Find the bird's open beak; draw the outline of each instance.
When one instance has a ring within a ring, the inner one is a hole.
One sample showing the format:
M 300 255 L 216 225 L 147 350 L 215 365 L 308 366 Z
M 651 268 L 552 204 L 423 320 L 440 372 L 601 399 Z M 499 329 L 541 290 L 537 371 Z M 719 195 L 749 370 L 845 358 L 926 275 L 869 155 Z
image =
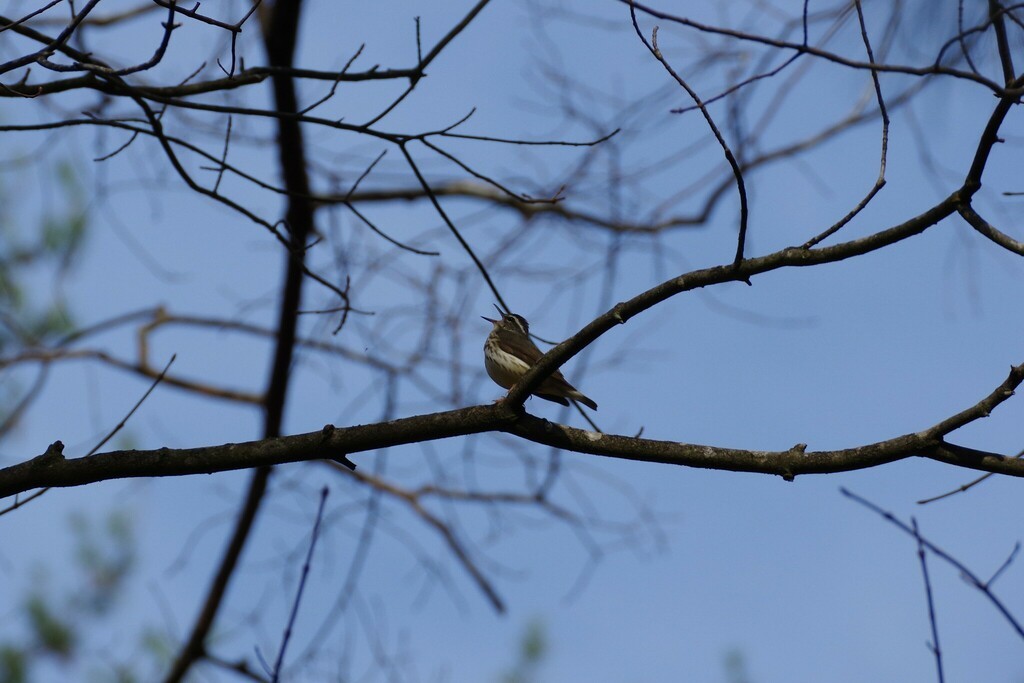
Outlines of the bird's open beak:
M 493 324 L 497 324 L 498 321 L 493 319 L 488 318 L 485 316 L 481 316 L 483 319 Z

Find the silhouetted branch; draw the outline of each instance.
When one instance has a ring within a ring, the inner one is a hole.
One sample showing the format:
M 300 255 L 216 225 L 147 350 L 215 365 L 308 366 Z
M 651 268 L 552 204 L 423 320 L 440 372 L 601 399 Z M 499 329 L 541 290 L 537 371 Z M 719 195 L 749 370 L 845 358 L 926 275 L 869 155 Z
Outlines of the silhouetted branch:
M 123 477 L 177 476 L 233 470 L 336 457 L 398 445 L 499 430 L 531 441 L 577 452 L 634 460 L 714 469 L 775 474 L 790 479 L 803 474 L 839 472 L 873 467 L 911 457 L 926 457 L 954 465 L 1024 477 L 1024 461 L 947 443 L 944 438 L 949 432 L 988 415 L 992 409 L 1010 397 L 1024 379 L 1024 364 L 1012 368 L 1008 379 L 977 404 L 925 430 L 858 447 L 831 451 L 809 451 L 801 443 L 786 451 L 759 451 L 715 447 L 592 432 L 555 424 L 519 411 L 509 400 L 492 405 L 472 407 L 373 424 L 340 428 L 329 425 L 319 432 L 200 448 L 117 451 L 67 461 L 62 455 L 43 456 L 0 470 L 0 498 L 43 486 L 74 486 Z
M 630 13 L 635 33 L 647 49 L 672 77 L 687 93 L 699 109 L 722 150 L 735 178 L 740 204 L 740 214 L 736 254 L 732 265 L 737 267 L 743 261 L 749 211 L 745 184 L 742 171 L 730 147 L 714 121 L 704 103 L 696 92 L 673 68 L 664 57 L 657 44 L 657 26 L 653 29 L 650 43 L 640 29 L 636 16 L 634 4 L 630 2 Z
M 876 513 L 904 532 L 916 538 L 918 542 L 935 555 L 958 570 L 961 576 L 970 584 L 979 590 L 990 601 L 1022 639 L 1024 639 L 1024 627 L 1016 619 L 1004 604 L 995 596 L 991 589 L 991 581 L 985 582 L 959 561 L 923 537 L 910 526 L 898 519 L 891 513 L 845 488 L 840 488 L 842 494 Z
M 310 539 L 309 548 L 301 572 L 299 583 L 296 594 L 286 627 L 283 633 L 281 643 L 277 657 L 271 672 L 271 679 L 272 683 L 279 681 L 288 644 L 292 634 L 292 630 L 295 622 L 311 565 L 312 556 L 317 542 L 325 504 L 329 490 L 325 485 L 321 490 L 321 495 Z
M 911 522 L 913 535 L 917 541 L 919 562 L 920 562 L 925 589 L 929 619 L 932 636 L 932 640 L 929 646 L 933 653 L 936 661 L 937 676 L 939 683 L 944 683 L 944 674 L 941 649 L 939 639 L 932 589 L 928 571 L 924 541 L 920 534 L 916 518 L 911 517 Z

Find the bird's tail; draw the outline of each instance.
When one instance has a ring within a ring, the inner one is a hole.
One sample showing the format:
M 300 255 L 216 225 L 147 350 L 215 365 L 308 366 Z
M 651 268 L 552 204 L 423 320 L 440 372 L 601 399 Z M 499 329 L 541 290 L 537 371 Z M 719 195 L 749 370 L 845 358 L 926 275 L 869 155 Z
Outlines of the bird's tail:
M 569 398 L 579 402 L 593 410 L 597 410 L 598 406 L 595 401 L 594 401 L 577 390 L 574 390 L 568 393 Z

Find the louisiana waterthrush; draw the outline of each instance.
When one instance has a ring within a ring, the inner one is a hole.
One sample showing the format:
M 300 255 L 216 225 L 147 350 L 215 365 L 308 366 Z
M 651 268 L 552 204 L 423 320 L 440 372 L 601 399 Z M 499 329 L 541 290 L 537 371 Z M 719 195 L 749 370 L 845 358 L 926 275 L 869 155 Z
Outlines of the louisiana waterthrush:
M 492 380 L 504 389 L 510 389 L 533 367 L 543 354 L 530 338 L 528 320 L 517 314 L 500 312 L 501 316 L 499 320 L 483 317 L 494 325 L 484 344 L 485 369 Z M 559 371 L 555 370 L 531 393 L 541 398 L 568 406 L 571 399 L 579 402 L 594 410 L 598 409 L 596 403 L 569 384 Z

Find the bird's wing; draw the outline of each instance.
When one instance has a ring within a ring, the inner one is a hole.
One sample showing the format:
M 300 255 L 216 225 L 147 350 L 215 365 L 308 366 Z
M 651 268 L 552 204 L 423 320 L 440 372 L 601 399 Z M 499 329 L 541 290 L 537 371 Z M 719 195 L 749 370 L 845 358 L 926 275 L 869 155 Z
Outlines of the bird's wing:
M 532 368 L 544 354 L 529 337 L 523 338 L 518 336 L 515 340 L 511 340 L 508 336 L 499 334 L 498 341 L 501 348 L 508 353 L 527 362 L 528 366 Z M 557 381 L 566 382 L 560 371 L 557 369 L 549 376 Z

